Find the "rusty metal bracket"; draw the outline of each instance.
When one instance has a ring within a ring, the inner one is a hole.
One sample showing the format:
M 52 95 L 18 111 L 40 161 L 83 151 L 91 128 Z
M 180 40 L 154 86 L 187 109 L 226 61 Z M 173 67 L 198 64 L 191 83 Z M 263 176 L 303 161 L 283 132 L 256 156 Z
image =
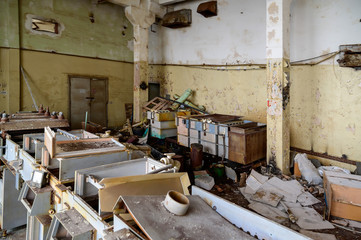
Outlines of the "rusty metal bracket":
M 176 11 L 167 13 L 163 18 L 162 22 L 162 26 L 172 28 L 180 28 L 190 26 L 192 22 L 192 13 L 191 9 L 183 9 Z
M 197 9 L 197 13 L 201 14 L 202 15 L 207 18 L 209 17 L 216 16 L 217 16 L 217 1 L 208 1 L 210 2 L 205 2 L 200 4 Z
M 351 45 L 340 45 L 340 58 L 336 61 L 338 62 L 340 67 L 349 67 L 356 68 L 357 70 L 361 69 L 361 44 L 353 44 Z

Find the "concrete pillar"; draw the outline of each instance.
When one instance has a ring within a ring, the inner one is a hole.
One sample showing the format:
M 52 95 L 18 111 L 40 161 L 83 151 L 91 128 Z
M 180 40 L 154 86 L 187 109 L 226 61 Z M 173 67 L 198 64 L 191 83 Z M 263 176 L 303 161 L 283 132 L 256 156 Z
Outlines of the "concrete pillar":
M 140 88 L 140 84 L 143 82 L 148 86 L 148 71 L 149 73 L 148 64 L 148 30 L 151 25 L 155 22 L 155 14 L 148 10 L 132 6 L 125 7 L 125 12 L 126 16 L 133 26 L 134 42 L 134 78 L 133 113 L 134 111 L 133 117 L 135 122 L 141 121 L 143 117 L 143 113 L 142 108 L 144 104 L 148 101 L 148 88 L 144 90 Z
M 289 127 L 290 115 L 290 109 L 289 105 L 290 97 L 290 59 L 289 55 L 290 49 L 289 45 L 290 13 L 290 5 L 292 0 L 267 0 L 267 16 L 266 21 L 267 25 L 266 29 L 267 35 L 266 43 L 267 67 L 267 96 L 268 94 L 267 104 L 267 162 L 274 160 L 283 173 L 288 174 L 290 163 L 289 155 L 290 149 L 290 131 Z

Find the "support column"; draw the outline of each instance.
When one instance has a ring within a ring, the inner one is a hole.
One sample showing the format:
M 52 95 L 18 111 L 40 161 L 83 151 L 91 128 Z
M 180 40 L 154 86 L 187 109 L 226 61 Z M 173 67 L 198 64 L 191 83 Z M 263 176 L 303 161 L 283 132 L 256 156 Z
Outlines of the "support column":
M 290 119 L 290 109 L 289 105 L 290 95 L 290 66 L 289 55 L 290 49 L 289 45 L 290 13 L 290 5 L 292 0 L 267 0 L 267 38 L 266 42 L 267 64 L 267 96 L 268 94 L 267 104 L 267 161 L 275 161 L 277 166 L 283 173 L 288 174 L 290 163 L 289 155 L 290 151 L 290 129 L 289 125 Z
M 148 86 L 148 71 L 149 73 L 148 64 L 148 30 L 151 25 L 155 22 L 155 14 L 143 9 L 137 7 L 129 6 L 125 10 L 126 16 L 133 26 L 134 42 L 134 78 L 133 113 L 133 117 L 135 122 L 141 121 L 143 117 L 143 112 L 142 108 L 144 104 L 148 101 L 148 89 L 141 89 L 140 86 L 143 82 Z

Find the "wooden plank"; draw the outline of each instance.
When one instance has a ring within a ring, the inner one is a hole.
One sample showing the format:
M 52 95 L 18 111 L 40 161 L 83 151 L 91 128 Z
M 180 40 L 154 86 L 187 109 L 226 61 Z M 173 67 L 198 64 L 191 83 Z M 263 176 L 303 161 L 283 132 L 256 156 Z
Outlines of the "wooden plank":
M 113 147 L 109 148 L 93 149 L 78 151 L 70 152 L 66 152 L 58 153 L 54 156 L 57 158 L 67 158 L 85 156 L 90 155 L 94 155 L 108 153 L 114 153 L 121 152 L 125 151 L 125 148 L 117 147 Z
M 227 239 L 227 240 L 234 239 L 254 239 L 254 238 L 237 228 L 226 220 L 209 206 L 198 196 L 188 196 L 190 202 L 190 206 L 185 216 L 177 216 L 168 212 L 162 204 L 165 196 L 123 196 L 122 198 L 128 210 L 131 214 L 137 224 L 150 239 L 216 239 L 220 240 Z
M 52 119 L 46 118 L 48 119 L 25 119 L 11 120 L 8 122 L 4 123 L 0 123 L 0 130 L 3 131 L 14 131 L 29 130 L 42 129 L 45 127 L 55 128 L 56 127 L 61 128 L 65 128 L 69 127 L 69 122 L 65 119 L 61 120 L 57 119 Z
M 56 136 L 55 132 L 52 131 L 49 127 L 45 127 L 44 130 L 45 131 L 44 136 L 44 144 L 47 149 L 48 152 L 51 158 L 53 158 L 55 156 L 56 152 Z

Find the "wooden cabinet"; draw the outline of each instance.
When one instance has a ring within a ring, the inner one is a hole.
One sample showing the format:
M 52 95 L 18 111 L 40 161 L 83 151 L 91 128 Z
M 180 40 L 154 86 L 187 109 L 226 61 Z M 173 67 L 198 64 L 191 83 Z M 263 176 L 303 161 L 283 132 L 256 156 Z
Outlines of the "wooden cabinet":
M 248 164 L 266 157 L 266 149 L 267 147 L 266 142 L 267 132 L 266 125 L 253 122 L 246 124 L 230 127 L 229 136 L 229 160 L 239 163 L 244 164 Z

